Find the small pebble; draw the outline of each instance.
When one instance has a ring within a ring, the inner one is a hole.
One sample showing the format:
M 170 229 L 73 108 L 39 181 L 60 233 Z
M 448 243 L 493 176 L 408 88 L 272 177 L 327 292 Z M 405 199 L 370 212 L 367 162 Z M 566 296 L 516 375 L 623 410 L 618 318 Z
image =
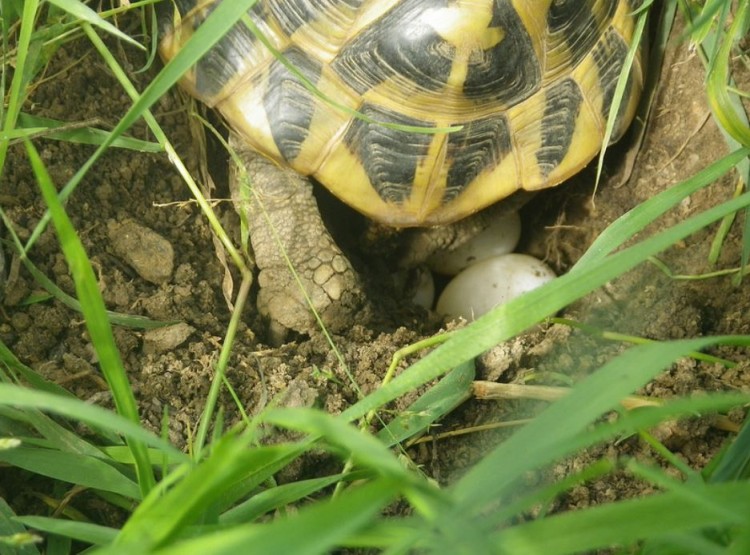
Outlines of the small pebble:
M 133 268 L 139 276 L 148 281 L 157 284 L 168 281 L 171 277 L 174 265 L 174 253 L 171 244 L 164 238 L 152 230 L 131 220 L 126 220 L 122 222 L 109 221 L 107 227 L 107 233 L 115 254 Z
M 461 317 L 470 321 L 486 313 L 496 306 L 515 298 L 550 281 L 556 277 L 554 273 L 547 265 L 535 258 L 524 254 L 505 254 L 473 264 L 450 281 L 439 298 L 436 311 L 444 316 Z
M 177 323 L 177 324 L 149 330 L 145 332 L 144 336 L 143 347 L 144 353 L 149 354 L 168 352 L 181 345 L 196 329 L 185 323 Z

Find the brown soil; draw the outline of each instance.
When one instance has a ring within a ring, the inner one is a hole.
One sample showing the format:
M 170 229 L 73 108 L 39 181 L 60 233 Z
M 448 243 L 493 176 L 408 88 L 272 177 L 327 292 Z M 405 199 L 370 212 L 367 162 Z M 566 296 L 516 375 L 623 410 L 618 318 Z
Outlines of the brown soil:
M 210 228 L 166 156 L 112 148 L 92 169 L 67 203 L 67 209 L 94 265 L 107 307 L 116 312 L 144 315 L 156 320 L 182 322 L 179 327 L 163 333 L 116 327 L 114 332 L 147 426 L 158 432 L 165 407 L 170 413 L 170 439 L 182 448 L 198 423 L 230 314 L 225 297 L 225 272 Z M 544 193 L 525 207 L 522 250 L 546 259 L 558 273 L 565 273 L 606 226 L 631 207 L 697 172 L 726 153 L 727 147 L 710 116 L 703 93 L 703 67 L 686 46 L 673 41 L 661 79 L 648 131 L 629 182 L 616 186 L 623 153 L 614 152 L 594 201 L 591 170 L 558 189 Z M 729 276 L 697 281 L 673 281 L 652 265 L 645 264 L 566 310 L 564 315 L 604 329 L 656 339 L 748 332 L 750 309 L 747 285 L 735 287 Z M 315 402 L 330 412 L 340 412 L 359 395 L 324 337 L 299 338 L 277 349 L 265 344 L 266 330 L 254 311 L 251 298 L 233 351 L 229 380 L 249 414 L 256 413 L 291 383 L 296 384 L 290 404 Z M 0 337 L 23 362 L 82 398 L 111 406 L 80 315 L 52 299 L 28 304 L 23 302 L 42 288 L 9 256 Z M 81 40 L 59 49 L 46 72 L 52 79 L 40 81 L 26 109 L 36 115 L 111 128 L 131 104 L 96 54 Z M 494 349 L 479 361 L 480 378 L 522 382 L 533 372 L 536 383 L 560 384 L 562 376 L 575 382 L 625 347 L 552 324 Z M 332 337 L 359 388 L 365 393 L 377 388 L 395 350 L 439 330 L 438 320 L 394 297 L 391 287 L 377 294 L 392 297 L 389 325 L 364 327 L 353 321 L 348 332 Z M 0 202 L 21 238 L 26 240 L 45 211 L 22 145 L 12 146 L 0 193 Z M 747 388 L 750 378 L 743 365 L 731 371 L 716 365 L 683 360 L 646 387 L 643 393 L 665 398 L 709 390 Z M 413 447 L 409 454 L 439 481 L 450 481 L 509 432 L 481 432 Z M 702 467 L 729 436 L 704 419 L 672 425 L 661 439 L 696 469 Z M 197 142 L 191 134 L 182 96 L 176 93 L 164 98 L 152 109 L 194 175 L 199 176 Z M 440 429 L 444 431 L 527 416 L 542 407 L 539 403 L 470 401 L 458 409 Z M 628 475 L 618 474 L 575 488 L 558 506 L 576 507 L 641 494 L 649 488 Z M 711 227 L 671 248 L 660 257 L 676 274 L 698 274 L 712 270 L 706 258 L 716 228 Z M 56 184 L 63 185 L 94 151 L 92 147 L 41 139 L 34 141 Z M 73 284 L 53 231 L 47 229 L 29 255 L 34 264 L 68 294 L 74 295 Z M 689 198 L 642 235 L 649 234 L 733 196 L 736 178 L 731 175 Z M 209 143 L 210 163 L 217 188 L 210 194 L 217 199 L 227 199 L 225 155 Z M 742 223 L 735 223 L 723 248 L 717 268 L 738 266 Z M 654 456 L 636 437 L 591 453 Z M 389 271 L 362 251 L 353 254 L 374 284 Z M 111 45 L 127 68 L 135 71 L 143 64 L 139 53 L 123 45 Z M 229 230 L 237 230 L 237 218 L 230 203 L 218 201 L 214 207 Z M 586 463 L 577 458 L 554 469 L 554 475 L 564 475 Z M 221 401 L 230 419 L 238 415 L 228 394 Z M 141 139 L 151 138 L 143 123 L 128 132 Z M 131 76 L 142 91 L 149 76 L 132 72 Z M 739 359 L 730 349 L 719 349 L 717 355 Z M 172 252 L 173 268 L 164 268 Z

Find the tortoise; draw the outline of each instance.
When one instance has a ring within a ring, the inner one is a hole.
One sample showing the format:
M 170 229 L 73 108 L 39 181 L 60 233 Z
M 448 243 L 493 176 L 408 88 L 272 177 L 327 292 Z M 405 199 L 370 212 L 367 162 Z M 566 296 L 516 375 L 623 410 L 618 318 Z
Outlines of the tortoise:
M 276 52 L 272 52 L 242 21 L 235 25 L 180 81 L 189 93 L 221 113 L 232 130 L 232 144 L 241 151 L 247 171 L 316 307 L 327 321 L 361 301 L 358 277 L 321 223 L 307 176 L 312 176 L 344 202 L 373 220 L 394 227 L 443 226 L 471 216 L 521 190 L 535 191 L 559 184 L 583 168 L 600 151 L 614 93 L 634 32 L 633 10 L 638 0 L 258 0 L 247 14 Z M 308 310 L 299 310 L 304 301 L 255 202 L 245 201 L 243 210 L 249 211 L 252 243 L 260 273 L 259 311 L 281 327 L 307 331 L 314 324 Z M 171 59 L 222 0 L 172 0 L 162 20 L 161 57 Z M 636 57 L 614 125 L 613 141 L 621 137 L 634 115 L 643 80 L 640 55 Z

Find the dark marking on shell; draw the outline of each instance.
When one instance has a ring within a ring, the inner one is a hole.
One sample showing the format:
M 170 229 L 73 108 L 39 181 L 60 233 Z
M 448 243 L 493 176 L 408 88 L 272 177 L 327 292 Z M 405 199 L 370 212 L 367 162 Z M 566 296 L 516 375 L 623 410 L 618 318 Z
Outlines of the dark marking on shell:
M 274 0 L 268 2 L 270 10 L 276 18 L 285 34 L 291 35 L 299 28 L 329 14 L 340 12 L 342 7 L 350 11 L 359 8 L 364 0 Z
M 602 118 L 606 121 L 608 117 L 619 77 L 622 71 L 629 47 L 622 38 L 613 29 L 609 29 L 591 52 L 599 73 L 599 85 L 603 91 L 602 104 Z M 621 122 L 627 108 L 628 100 L 631 96 L 632 76 L 628 81 L 618 113 L 616 117 L 612 141 L 617 140 L 624 132 L 623 126 Z
M 332 67 L 345 84 L 353 88 L 358 94 L 362 94 L 395 76 L 399 76 L 407 80 L 415 90 L 439 91 L 444 87 L 450 74 L 455 48 L 441 37 L 422 17 L 424 10 L 448 6 L 447 0 L 414 0 L 398 4 L 364 30 L 341 50 L 332 63 Z
M 307 137 L 316 105 L 317 99 L 292 72 L 287 69 L 279 60 L 275 60 L 270 67 L 268 78 L 268 87 L 263 98 L 264 107 L 274 141 L 285 160 L 289 163 L 296 158 L 301 149 L 301 145 Z M 308 80 L 314 84 L 318 81 L 321 71 L 321 64 L 296 48 L 291 48 L 283 52 L 284 57 Z
M 388 202 L 401 203 L 409 197 L 412 191 L 417 165 L 426 157 L 433 135 L 424 133 L 414 133 L 392 129 L 376 123 L 369 123 L 360 119 L 354 119 L 343 139 L 349 150 L 359 158 L 372 185 L 382 199 Z M 415 119 L 381 107 L 365 104 L 358 111 L 376 122 L 390 123 L 413 126 L 430 127 L 431 123 Z
M 576 122 L 583 100 L 583 95 L 577 83 L 572 79 L 566 79 L 546 90 L 546 101 L 544 113 L 541 123 L 542 140 L 540 149 L 535 153 L 541 173 L 545 178 L 562 162 L 569 150 L 576 127 Z
M 259 49 L 265 48 L 242 22 L 238 22 L 197 62 L 194 68 L 196 93 L 201 99 L 209 101 L 222 92 L 226 85 L 244 71 L 250 61 L 258 57 Z M 195 13 L 192 19 L 192 25 L 194 30 L 199 27 L 221 2 L 216 2 Z M 249 13 L 257 21 L 261 21 L 268 16 L 263 4 L 259 3 L 253 6 Z M 187 13 L 195 2 L 184 0 L 178 2 L 178 9 Z
M 463 129 L 449 134 L 447 152 L 449 167 L 443 201 L 448 202 L 455 198 L 482 172 L 498 165 L 512 149 L 509 128 L 505 116 L 496 115 L 476 120 L 464 125 Z
M 222 91 L 228 82 L 237 76 L 238 71 L 243 65 L 244 54 L 252 49 L 256 39 L 244 25 L 235 25 L 225 34 L 223 38 L 200 59 L 195 66 L 195 81 L 196 91 L 202 98 L 212 98 Z
M 556 43 L 563 41 L 567 46 L 570 56 L 570 67 L 574 67 L 588 54 L 599 39 L 616 12 L 618 0 L 553 0 L 547 18 L 549 40 L 553 49 Z
M 341 46 L 333 42 L 345 36 L 369 4 L 363 0 L 258 0 L 248 14 L 275 45 L 296 44 L 283 53 L 306 79 L 317 85 L 328 57 L 316 58 L 321 49 L 334 55 L 325 77 L 335 73 L 339 78 L 326 83 L 326 90 L 349 87 L 363 96 L 385 84 L 359 108 L 367 117 L 379 122 L 434 127 L 446 105 L 465 128 L 440 139 L 445 140 L 446 155 L 428 159 L 435 135 L 400 131 L 354 118 L 341 139 L 355 160 L 345 160 L 345 164 L 359 162 L 378 195 L 392 205 L 393 219 L 386 208 L 374 216 L 389 222 L 423 217 L 429 222 L 434 215 L 404 215 L 396 205 L 425 194 L 443 194 L 437 214 L 459 217 L 472 208 L 460 202 L 460 214 L 451 215 L 449 203 L 471 188 L 478 177 L 494 169 L 514 153 L 508 108 L 532 109 L 536 118 L 543 109 L 542 121 L 528 121 L 532 144 L 537 133 L 541 144 L 526 167 L 519 169 L 519 187 L 537 185 L 537 174 L 546 177 L 573 171 L 564 165 L 576 132 L 600 132 L 576 127 L 584 103 L 582 87 L 569 76 L 573 66 L 594 62 L 585 82 L 589 103 L 601 105 L 602 119 L 607 117 L 628 49 L 626 42 L 611 25 L 618 8 L 633 8 L 640 0 L 550 0 L 548 10 L 535 14 L 542 19 L 527 28 L 516 10 L 520 0 L 490 0 L 492 12 L 489 24 L 465 40 L 459 34 L 461 27 L 451 27 L 452 15 L 436 23 L 437 11 L 448 7 L 451 14 L 460 14 L 468 5 L 454 0 L 386 0 L 385 12 Z M 298 158 L 310 132 L 320 101 L 283 63 L 271 60 L 267 50 L 240 21 L 200 60 L 184 84 L 211 105 L 245 86 L 250 94 L 265 86 L 262 101 L 273 139 L 283 160 L 308 172 Z M 166 0 L 158 4 L 160 28 L 168 32 L 174 20 L 174 6 L 194 31 L 223 0 Z M 632 91 L 641 84 L 637 62 L 616 121 L 614 140 L 620 136 Z M 347 186 L 348 175 L 340 179 L 336 163 L 322 167 L 317 176 L 338 192 Z M 468 64 L 460 92 L 448 89 L 450 74 L 461 75 L 460 63 Z M 444 192 L 425 183 L 422 174 L 446 175 Z M 365 201 L 341 194 L 357 208 L 369 214 Z M 164 55 L 172 56 L 180 44 L 164 42 Z M 387 107 L 375 105 L 375 99 L 388 95 Z M 543 37 L 531 36 L 547 19 Z M 260 108 L 252 105 L 244 116 L 253 118 Z M 631 22 L 618 22 L 629 35 Z M 425 200 L 425 207 L 438 204 L 433 197 Z M 523 151 L 514 154 L 527 161 L 528 151 Z M 414 192 L 416 175 L 423 190 Z M 517 147 L 528 148 L 530 141 L 522 140 Z M 478 24 L 474 20 L 461 22 L 473 28 Z M 436 115 L 424 112 L 427 102 Z M 595 71 L 598 84 L 589 83 Z M 190 35 L 190 28 L 185 27 L 183 39 Z M 473 48 L 468 54 L 456 48 Z
M 507 106 L 516 104 L 534 93 L 541 85 L 541 69 L 533 47 L 532 40 L 513 6 L 507 0 L 496 0 L 489 27 L 498 27 L 504 34 L 504 38 L 496 45 L 471 58 L 468 68 L 463 90 L 467 98 L 484 102 L 496 102 Z

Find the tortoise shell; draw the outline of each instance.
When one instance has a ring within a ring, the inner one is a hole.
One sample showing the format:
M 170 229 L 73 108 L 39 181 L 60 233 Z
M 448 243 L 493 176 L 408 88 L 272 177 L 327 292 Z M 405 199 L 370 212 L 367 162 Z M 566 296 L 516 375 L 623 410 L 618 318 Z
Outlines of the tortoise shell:
M 182 80 L 182 85 L 197 98 L 218 109 L 249 146 L 305 175 L 312 175 L 345 203 L 374 219 L 397 227 L 443 224 L 460 219 L 523 189 L 532 191 L 556 185 L 580 170 L 600 151 L 614 91 L 633 35 L 633 0 L 258 0 L 248 14 L 273 47 L 323 95 L 315 94 L 240 21 Z M 180 13 L 178 28 L 168 26 L 159 46 L 164 59 L 172 58 L 219 1 L 173 0 Z M 623 133 L 633 117 L 642 83 L 641 58 L 636 58 L 616 120 L 614 140 Z M 387 126 L 382 123 L 441 130 L 433 133 Z

